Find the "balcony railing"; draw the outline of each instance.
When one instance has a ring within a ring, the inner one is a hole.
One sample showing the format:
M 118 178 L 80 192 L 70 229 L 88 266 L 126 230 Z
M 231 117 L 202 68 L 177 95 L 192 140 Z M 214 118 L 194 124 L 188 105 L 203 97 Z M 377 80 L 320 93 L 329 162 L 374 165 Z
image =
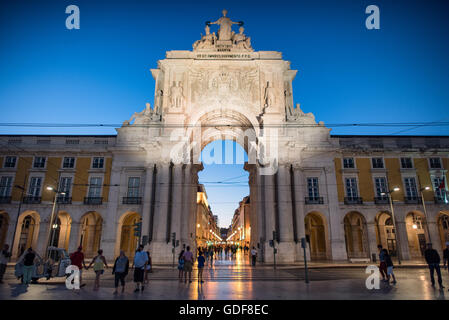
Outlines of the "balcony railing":
M 435 196 L 434 199 L 435 203 L 438 204 L 448 204 L 449 199 L 445 199 L 445 197 L 443 196 Z
M 123 197 L 122 202 L 124 204 L 133 204 L 140 205 L 141 203 L 142 197 Z
M 324 202 L 323 197 L 305 197 L 305 204 L 323 204 Z
M 41 197 L 33 196 L 25 196 L 24 198 L 23 196 L 23 201 L 21 201 L 25 204 L 37 204 L 41 203 Z
M 7 204 L 11 203 L 11 196 L 0 196 L 0 204 Z
M 85 197 L 84 200 L 84 204 L 91 205 L 101 205 L 103 200 L 103 198 L 101 197 Z
M 417 196 L 405 196 L 404 198 L 404 202 L 407 204 L 417 204 L 421 203 L 421 198 Z
M 66 196 L 58 196 L 56 200 L 58 204 L 71 204 L 72 202 L 72 197 Z
M 375 204 L 389 204 L 389 200 L 388 197 L 384 196 L 379 196 L 381 197 L 375 197 L 374 200 Z
M 363 204 L 363 201 L 361 197 L 345 197 L 344 199 L 344 203 L 347 204 Z

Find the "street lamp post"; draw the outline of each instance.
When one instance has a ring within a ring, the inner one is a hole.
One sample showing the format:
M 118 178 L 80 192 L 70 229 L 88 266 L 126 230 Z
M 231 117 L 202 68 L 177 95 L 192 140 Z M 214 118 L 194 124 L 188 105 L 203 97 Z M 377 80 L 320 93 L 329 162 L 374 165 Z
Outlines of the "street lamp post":
M 394 213 L 393 202 L 391 197 L 391 193 L 392 191 L 387 191 L 380 194 L 383 195 L 387 194 L 388 195 L 391 212 L 393 225 L 395 232 L 396 237 L 396 242 L 398 258 L 398 263 L 400 266 L 401 262 L 401 254 L 400 245 L 399 236 L 396 224 L 395 214 Z M 393 188 L 393 192 L 401 190 L 397 187 L 396 187 L 394 188 Z
M 54 188 L 49 186 L 48 188 L 47 186 L 47 190 L 52 191 L 55 193 L 53 203 L 51 215 L 49 223 L 49 231 L 46 242 L 47 244 L 45 252 L 45 258 L 48 258 L 48 248 L 50 245 L 50 240 L 53 241 L 53 236 L 52 229 L 54 222 L 55 211 L 57 202 L 57 199 L 58 195 L 64 195 L 67 193 L 63 192 L 59 192 L 54 189 Z M 52 239 L 50 239 L 50 234 L 52 234 Z

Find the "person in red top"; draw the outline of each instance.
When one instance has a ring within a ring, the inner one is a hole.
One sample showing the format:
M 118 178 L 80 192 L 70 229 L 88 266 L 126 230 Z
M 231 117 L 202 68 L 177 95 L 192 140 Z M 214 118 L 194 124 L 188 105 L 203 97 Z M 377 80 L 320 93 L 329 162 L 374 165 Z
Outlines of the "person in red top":
M 82 252 L 82 248 L 80 245 L 77 250 L 70 255 L 71 262 L 73 266 L 74 265 L 78 267 L 79 271 L 79 275 L 80 287 L 86 286 L 84 285 L 86 284 L 82 284 L 82 275 L 83 265 L 87 270 L 86 265 L 84 259 L 84 255 Z

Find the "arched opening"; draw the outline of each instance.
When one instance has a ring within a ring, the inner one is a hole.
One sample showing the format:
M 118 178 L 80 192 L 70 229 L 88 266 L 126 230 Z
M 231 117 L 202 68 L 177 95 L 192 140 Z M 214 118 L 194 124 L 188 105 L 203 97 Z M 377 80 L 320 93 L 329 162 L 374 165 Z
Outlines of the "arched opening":
M 390 212 L 380 212 L 376 217 L 376 233 L 377 243 L 381 245 L 388 250 L 391 256 L 397 256 L 397 250 L 396 231 L 394 227 L 392 218 Z
M 250 247 L 251 237 L 251 206 L 250 191 L 248 183 L 249 172 L 244 169 L 244 165 L 248 158 L 244 148 L 234 140 L 221 139 L 212 141 L 203 147 L 201 157 L 204 169 L 198 173 L 199 183 L 197 198 L 197 207 L 195 220 L 195 238 L 197 247 L 205 250 L 211 247 L 220 248 L 229 248 L 236 250 L 234 257 L 237 263 L 248 261 L 247 257 L 249 250 L 244 249 Z M 222 254 L 217 257 L 227 259 Z
M 26 211 L 20 215 L 18 220 L 15 241 L 16 244 L 14 249 L 13 247 L 13 256 L 17 258 L 21 256 L 25 250 L 31 247 L 36 249 L 39 231 L 40 217 L 38 213 L 34 211 Z
M 124 250 L 125 254 L 129 259 L 133 259 L 135 252 L 137 248 L 137 244 L 139 239 L 138 237 L 134 235 L 134 225 L 139 222 L 141 218 L 139 214 L 135 212 L 128 212 L 123 215 L 120 220 L 119 225 L 119 237 L 120 241 L 119 250 Z
M 60 211 L 56 219 L 51 227 L 50 244 L 52 246 L 60 248 L 65 248 L 63 249 L 68 250 L 71 226 L 71 218 L 68 213 L 64 211 Z
M 326 225 L 324 216 L 318 212 L 311 212 L 306 215 L 305 220 L 305 233 L 309 248 L 311 260 L 323 260 L 328 258 L 327 250 L 327 246 Z
M 92 211 L 85 214 L 81 219 L 81 233 L 79 242 L 83 249 L 85 256 L 88 258 L 95 256 L 100 247 L 103 220 L 99 213 L 94 211 Z
M 440 240 L 442 245 L 442 249 L 446 247 L 446 242 L 449 242 L 449 211 L 441 211 L 438 218 L 438 227 L 440 235 Z
M 2 249 L 5 243 L 6 237 L 8 231 L 9 223 L 9 217 L 7 213 L 3 211 L 0 211 L 0 248 Z
M 367 236 L 367 230 L 366 223 L 365 219 L 361 213 L 357 212 L 350 212 L 344 216 L 345 241 L 348 258 L 369 258 L 369 246 Z
M 426 244 L 428 241 L 428 237 L 425 217 L 424 214 L 418 211 L 414 211 L 407 214 L 405 221 L 406 221 L 406 226 L 408 241 L 410 256 L 412 258 L 422 258 L 426 249 Z

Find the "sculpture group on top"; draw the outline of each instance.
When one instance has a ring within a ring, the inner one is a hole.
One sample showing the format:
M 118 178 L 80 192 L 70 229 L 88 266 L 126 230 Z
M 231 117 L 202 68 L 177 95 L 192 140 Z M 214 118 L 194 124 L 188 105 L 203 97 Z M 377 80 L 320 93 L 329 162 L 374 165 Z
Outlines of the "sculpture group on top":
M 203 36 L 193 44 L 193 49 L 196 51 L 228 51 L 226 50 L 221 50 L 220 46 L 224 46 L 230 50 L 245 51 L 253 51 L 251 44 L 251 39 L 244 34 L 243 21 L 237 22 L 232 21 L 227 16 L 227 10 L 222 10 L 223 16 L 214 22 L 206 21 L 205 35 Z M 220 26 L 217 34 L 214 32 L 210 33 L 210 26 L 215 24 Z M 235 33 L 232 29 L 233 24 L 240 25 L 239 33 Z
M 132 115 L 130 119 L 123 122 L 123 126 L 138 125 L 147 125 L 153 122 L 157 122 L 161 121 L 161 110 L 158 108 L 151 108 L 151 107 L 150 103 L 146 103 L 146 106 L 144 110 L 140 112 L 136 112 Z M 130 123 L 133 122 L 132 124 Z

